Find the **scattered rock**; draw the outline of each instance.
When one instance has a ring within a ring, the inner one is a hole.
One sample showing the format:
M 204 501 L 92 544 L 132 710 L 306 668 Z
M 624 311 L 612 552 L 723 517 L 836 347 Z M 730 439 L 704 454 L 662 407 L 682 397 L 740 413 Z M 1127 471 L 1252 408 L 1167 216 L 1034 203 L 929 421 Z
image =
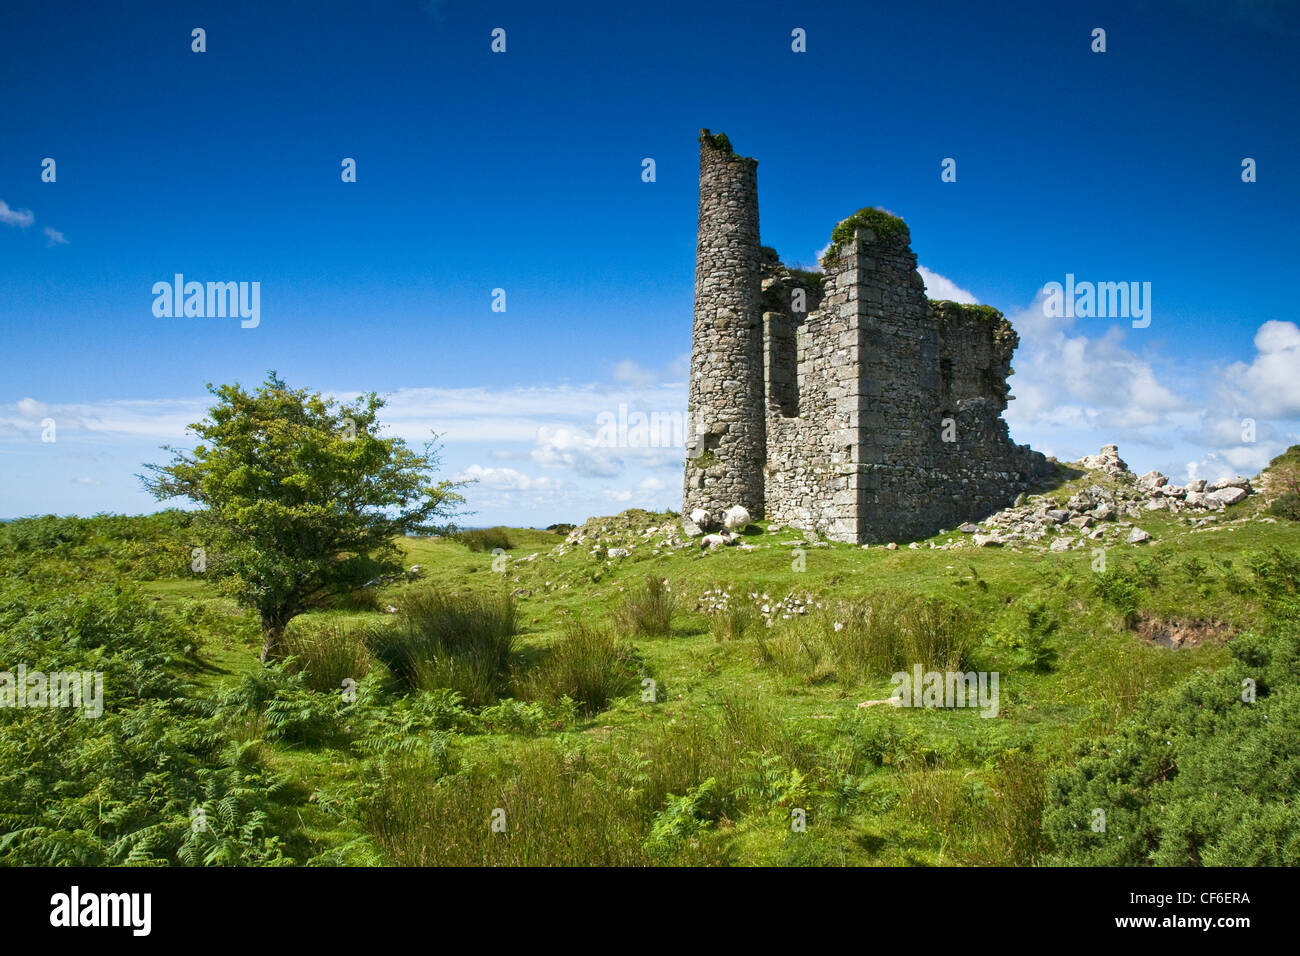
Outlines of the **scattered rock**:
M 1211 492 L 1232 488 L 1240 489 L 1249 493 L 1251 489 L 1251 485 L 1249 480 L 1242 476 L 1236 476 L 1234 477 L 1221 479 L 1210 484 L 1208 490 Z
M 1128 536 L 1126 540 L 1128 544 L 1137 544 L 1152 540 L 1152 535 L 1138 527 L 1134 527 Z
M 967 534 L 976 534 L 979 530 L 978 526 L 969 522 L 959 525 L 958 530 Z
M 974 544 L 978 547 L 1001 547 L 1006 543 L 1004 538 L 991 534 L 987 535 L 977 534 L 973 538 Z
M 1084 468 L 1100 470 L 1112 475 L 1119 475 L 1128 473 L 1128 465 L 1119 457 L 1117 445 L 1107 445 L 1102 447 L 1099 454 L 1094 456 L 1087 456 L 1076 462 Z
M 1248 497 L 1248 491 L 1235 485 L 1229 485 L 1210 492 L 1206 498 L 1220 503 L 1225 506 L 1234 504 Z
M 1168 484 L 1168 478 L 1158 471 L 1153 470 L 1143 475 L 1137 479 L 1137 484 L 1139 488 L 1150 491 Z

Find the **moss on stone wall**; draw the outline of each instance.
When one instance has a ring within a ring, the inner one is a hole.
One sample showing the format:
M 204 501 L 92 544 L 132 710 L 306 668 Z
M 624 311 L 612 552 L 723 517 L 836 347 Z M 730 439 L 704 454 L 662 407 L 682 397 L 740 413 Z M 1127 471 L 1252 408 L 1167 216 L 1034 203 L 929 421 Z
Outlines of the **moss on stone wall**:
M 910 235 L 906 225 L 902 219 L 875 207 L 865 207 L 835 226 L 832 232 L 830 247 L 822 258 L 823 263 L 836 258 L 843 246 L 853 238 L 857 229 L 861 228 L 870 229 L 878 240 L 893 240 L 901 237 L 906 241 L 910 241 Z
M 712 134 L 709 130 L 702 130 L 700 134 L 700 142 L 725 153 L 734 155 L 734 150 L 729 139 L 725 133 Z
M 929 300 L 934 313 L 959 320 L 976 321 L 988 324 L 992 327 L 994 343 L 1008 362 L 1019 342 L 1018 336 L 1009 322 L 1001 311 L 991 306 L 986 305 L 959 303 L 949 300 Z

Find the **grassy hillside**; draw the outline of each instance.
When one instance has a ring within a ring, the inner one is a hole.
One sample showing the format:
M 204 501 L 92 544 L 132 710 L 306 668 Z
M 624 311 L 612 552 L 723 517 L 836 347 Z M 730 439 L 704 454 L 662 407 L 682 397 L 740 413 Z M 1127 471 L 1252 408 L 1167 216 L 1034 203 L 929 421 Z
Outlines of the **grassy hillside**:
M 95 721 L 61 710 L 0 710 L 0 859 L 10 863 L 781 864 L 893 865 L 1234 862 L 1231 847 L 1249 842 L 1257 862 L 1300 862 L 1292 667 L 1300 546 L 1297 525 L 1256 496 L 1205 519 L 1156 511 L 1135 521 L 1153 540 L 1130 546 L 1119 533 L 1064 551 L 1023 543 L 984 549 L 958 531 L 891 549 L 819 542 L 758 522 L 737 546 L 709 551 L 682 537 L 676 515 L 636 512 L 590 521 L 567 536 L 524 529 L 488 529 L 505 538 L 403 540 L 410 574 L 342 606 L 296 618 L 287 634 L 295 659 L 263 668 L 256 619 L 222 595 L 221 582 L 191 571 L 187 515 L 173 512 L 147 518 L 25 519 L 0 528 L 2 667 L 103 670 L 106 714 Z M 894 672 L 927 670 L 998 673 L 998 709 L 891 706 Z M 1219 778 L 1233 780 L 1237 830 L 1194 824 L 1229 812 L 1208 796 Z M 1238 751 L 1261 734 L 1251 778 L 1208 744 L 1227 733 Z M 1201 785 L 1175 791 L 1156 812 L 1144 794 L 1175 784 L 1180 759 Z M 1061 502 L 1099 478 L 1090 474 L 1052 492 Z M 1257 701 L 1235 706 L 1244 678 L 1255 680 Z M 1137 765 L 1118 760 L 1119 740 L 1133 742 Z M 1105 809 L 1106 830 L 1093 829 L 1096 809 Z

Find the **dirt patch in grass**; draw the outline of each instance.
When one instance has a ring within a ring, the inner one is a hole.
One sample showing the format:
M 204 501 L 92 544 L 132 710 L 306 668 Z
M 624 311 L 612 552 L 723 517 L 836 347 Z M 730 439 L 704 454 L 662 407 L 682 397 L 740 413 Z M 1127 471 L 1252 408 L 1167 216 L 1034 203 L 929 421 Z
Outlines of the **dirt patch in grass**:
M 1159 618 L 1144 616 L 1139 620 L 1136 630 L 1144 640 L 1152 644 L 1172 649 L 1178 649 L 1208 644 L 1221 645 L 1233 635 L 1230 626 L 1223 621 L 1188 620 L 1173 618 Z

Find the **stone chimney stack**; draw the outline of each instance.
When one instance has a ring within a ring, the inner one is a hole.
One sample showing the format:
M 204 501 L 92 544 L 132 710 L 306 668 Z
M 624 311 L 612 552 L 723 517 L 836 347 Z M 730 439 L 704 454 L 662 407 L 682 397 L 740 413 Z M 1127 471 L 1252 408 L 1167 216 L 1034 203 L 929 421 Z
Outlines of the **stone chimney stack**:
M 759 222 L 755 160 L 735 154 L 725 134 L 712 135 L 707 128 L 700 133 L 699 211 L 694 312 L 694 332 L 690 373 L 683 516 L 701 507 L 718 519 L 726 508 L 740 504 L 756 518 L 764 514 L 764 471 L 766 452 Z

